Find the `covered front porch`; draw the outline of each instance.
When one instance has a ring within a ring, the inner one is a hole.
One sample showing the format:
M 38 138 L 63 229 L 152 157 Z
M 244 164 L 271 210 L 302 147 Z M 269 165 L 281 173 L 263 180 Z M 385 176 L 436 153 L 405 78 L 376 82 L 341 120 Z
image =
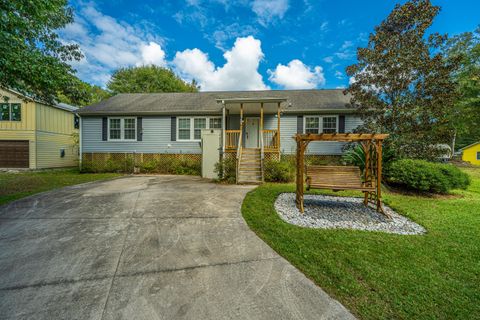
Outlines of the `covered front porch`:
M 239 153 L 242 149 L 247 148 L 260 149 L 262 153 L 280 153 L 280 121 L 282 108 L 286 99 L 273 98 L 251 99 L 238 99 L 220 99 L 216 101 L 223 104 L 222 110 L 224 122 L 223 133 L 223 152 L 228 153 Z
M 280 121 L 282 106 L 286 99 L 273 98 L 249 99 L 236 98 L 234 99 L 220 99 L 216 101 L 222 104 L 222 113 L 223 117 L 222 126 L 222 150 L 224 155 L 230 154 L 235 155 L 236 161 L 237 179 L 237 183 L 259 183 L 263 182 L 264 174 L 264 159 L 267 154 L 269 158 L 280 158 Z

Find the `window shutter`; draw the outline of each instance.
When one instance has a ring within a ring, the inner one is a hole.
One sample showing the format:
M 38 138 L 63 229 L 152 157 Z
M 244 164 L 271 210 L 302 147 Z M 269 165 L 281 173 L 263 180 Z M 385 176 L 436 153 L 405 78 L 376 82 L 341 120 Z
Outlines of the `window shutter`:
M 107 141 L 108 135 L 108 119 L 107 117 L 103 117 L 102 120 L 102 139 L 103 141 Z
M 142 117 L 137 117 L 137 141 L 142 141 L 143 139 L 143 130 L 142 123 L 143 121 Z
M 303 126 L 304 128 L 303 119 L 303 115 L 299 115 L 298 117 L 297 115 L 297 133 L 302 134 L 303 134 Z
M 345 133 L 345 115 L 340 115 L 339 118 L 339 124 L 338 129 L 339 127 L 339 133 Z
M 171 141 L 176 141 L 176 117 L 171 117 Z

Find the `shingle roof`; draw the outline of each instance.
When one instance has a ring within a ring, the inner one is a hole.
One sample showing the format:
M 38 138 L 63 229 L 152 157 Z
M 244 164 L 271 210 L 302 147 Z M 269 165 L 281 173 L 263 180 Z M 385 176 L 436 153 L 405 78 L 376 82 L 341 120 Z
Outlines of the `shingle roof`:
M 333 90 L 279 90 L 257 91 L 229 91 L 186 93 L 119 94 L 100 102 L 83 108 L 77 111 L 82 115 L 107 114 L 165 114 L 186 113 L 205 112 L 216 113 L 220 112 L 222 105 L 216 101 L 222 99 L 234 99 L 238 98 L 253 99 L 272 98 L 287 99 L 285 105 L 292 104 L 286 112 L 317 111 L 315 110 L 345 111 L 354 109 L 348 107 L 350 100 L 349 96 L 343 94 L 343 90 L 337 89 Z

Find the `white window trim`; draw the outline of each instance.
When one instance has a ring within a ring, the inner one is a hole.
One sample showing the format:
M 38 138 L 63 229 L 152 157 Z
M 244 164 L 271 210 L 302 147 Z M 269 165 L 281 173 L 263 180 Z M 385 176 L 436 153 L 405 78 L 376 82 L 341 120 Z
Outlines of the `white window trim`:
M 306 118 L 318 118 L 319 120 L 319 126 L 317 134 L 323 133 L 323 118 L 326 117 L 335 117 L 336 119 L 336 133 L 340 132 L 339 131 L 339 115 L 304 115 L 303 120 L 303 133 L 306 134 Z
M 128 142 L 133 141 L 137 141 L 137 119 L 134 117 L 109 117 L 107 123 L 107 141 L 117 142 L 128 141 Z M 113 119 L 119 119 L 120 121 L 120 139 L 111 139 L 110 136 L 110 120 Z M 124 124 L 126 119 L 132 119 L 134 120 L 135 134 L 133 139 L 126 139 L 124 138 L 125 134 L 124 128 L 125 130 L 125 128 Z
M 220 119 L 222 122 L 222 117 L 220 116 L 195 116 L 191 117 L 187 116 L 183 116 L 181 117 L 177 117 L 176 122 L 176 141 L 185 142 L 198 142 L 202 140 L 200 139 L 194 139 L 194 130 L 195 132 L 194 123 L 194 119 L 206 119 L 206 128 L 204 129 L 210 129 L 210 119 Z M 180 129 L 179 127 L 179 123 L 180 119 L 189 119 L 190 121 L 190 138 L 188 139 L 180 139 L 179 134 Z M 215 128 L 221 131 L 222 127 L 221 126 L 220 128 Z

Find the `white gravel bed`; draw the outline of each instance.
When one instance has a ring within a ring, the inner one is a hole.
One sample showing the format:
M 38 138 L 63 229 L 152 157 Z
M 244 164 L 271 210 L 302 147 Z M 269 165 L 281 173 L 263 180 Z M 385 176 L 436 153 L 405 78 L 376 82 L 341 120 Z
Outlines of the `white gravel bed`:
M 426 232 L 425 228 L 405 217 L 397 213 L 387 206 L 384 205 L 384 211 L 390 214 L 392 218 L 389 219 L 371 207 L 364 207 L 362 198 L 329 196 L 321 195 L 304 195 L 304 215 L 295 207 L 295 193 L 281 193 L 275 202 L 275 208 L 280 217 L 285 221 L 292 224 L 304 227 L 328 229 L 350 229 L 372 231 L 376 231 L 406 235 L 424 234 Z

